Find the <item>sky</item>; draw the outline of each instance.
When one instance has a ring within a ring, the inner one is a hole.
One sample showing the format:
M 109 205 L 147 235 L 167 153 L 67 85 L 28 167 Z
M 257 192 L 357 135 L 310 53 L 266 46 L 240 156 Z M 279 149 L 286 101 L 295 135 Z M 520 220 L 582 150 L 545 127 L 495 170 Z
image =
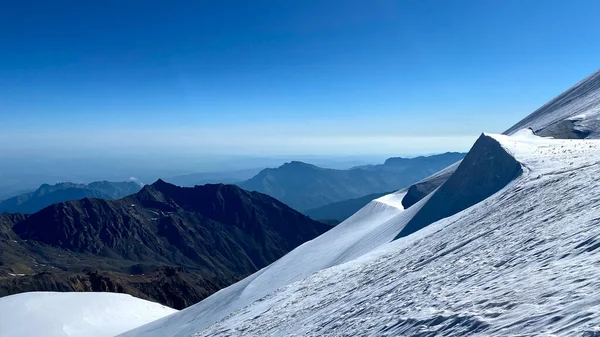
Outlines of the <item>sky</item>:
M 0 156 L 17 163 L 42 158 L 71 160 L 95 158 L 185 162 L 185 158 L 220 156 L 320 155 L 324 156 L 411 155 L 467 150 L 482 131 L 499 133 L 598 68 L 600 26 L 597 22 L 599 1 L 511 0 L 436 1 L 421 0 L 393 1 L 376 0 L 302 1 L 146 1 L 24 1 L 3 2 L 0 14 Z

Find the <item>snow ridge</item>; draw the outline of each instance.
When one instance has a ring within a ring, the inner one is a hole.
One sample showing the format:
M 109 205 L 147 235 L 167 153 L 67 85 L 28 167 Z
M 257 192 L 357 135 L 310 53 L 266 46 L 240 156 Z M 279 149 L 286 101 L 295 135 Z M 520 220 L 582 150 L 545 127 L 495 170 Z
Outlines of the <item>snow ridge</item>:
M 509 135 L 525 128 L 532 128 L 535 132 L 544 136 L 553 136 L 564 135 L 559 138 L 572 138 L 577 135 L 569 136 L 565 136 L 569 128 L 575 128 L 576 131 L 584 133 L 576 138 L 598 138 L 600 130 L 600 70 L 598 70 L 535 111 L 503 133 Z M 550 128 L 551 132 L 539 133 L 546 128 Z
M 193 336 L 391 336 L 414 335 L 466 336 L 561 335 L 596 336 L 600 330 L 600 300 L 589 296 L 600 288 L 600 216 L 600 197 L 596 197 L 600 190 L 600 140 L 556 140 L 521 134 L 516 136 L 488 135 L 496 140 L 527 168 L 527 172 L 484 201 L 350 261 L 315 273 L 302 280 L 283 287 L 239 310 L 213 325 L 199 329 Z M 178 326 L 173 326 L 170 332 L 177 336 Z

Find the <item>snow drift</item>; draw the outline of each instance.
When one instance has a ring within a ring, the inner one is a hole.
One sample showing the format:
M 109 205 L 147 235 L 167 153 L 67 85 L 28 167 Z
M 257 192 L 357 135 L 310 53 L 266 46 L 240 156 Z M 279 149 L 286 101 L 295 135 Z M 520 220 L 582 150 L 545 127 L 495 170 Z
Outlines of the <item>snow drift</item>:
M 112 336 L 171 314 L 178 311 L 162 305 L 123 294 L 107 293 L 72 293 L 30 292 L 0 298 L 0 336 L 7 337 L 39 336 L 50 337 L 93 337 Z

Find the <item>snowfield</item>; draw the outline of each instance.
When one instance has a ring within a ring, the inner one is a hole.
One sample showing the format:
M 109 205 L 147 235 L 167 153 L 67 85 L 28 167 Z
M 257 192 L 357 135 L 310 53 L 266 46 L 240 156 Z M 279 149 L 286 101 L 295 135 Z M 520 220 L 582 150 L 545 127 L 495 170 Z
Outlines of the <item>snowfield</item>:
M 600 336 L 600 299 L 594 296 L 600 288 L 600 172 L 600 140 L 560 140 L 537 137 L 525 129 L 511 136 L 485 135 L 501 144 L 502 149 L 521 164 L 523 173 L 489 198 L 459 213 L 436 222 L 414 233 L 389 242 L 428 200 L 424 199 L 406 210 L 388 209 L 381 205 L 397 204 L 400 195 L 383 197 L 388 203 L 375 200 L 341 226 L 300 247 L 272 265 L 238 283 L 179 313 L 129 332 L 125 336 L 420 336 L 444 335 L 545 336 L 563 335 Z M 486 175 L 473 167 L 472 175 Z M 210 312 L 211 307 L 220 313 L 216 315 Z M 369 238 L 369 244 L 358 238 Z
M 30 292 L 0 298 L 0 336 L 5 337 L 41 336 L 46 337 L 93 337 L 112 336 L 176 312 L 175 310 L 153 302 L 147 301 L 123 294 L 107 293 L 72 293 Z

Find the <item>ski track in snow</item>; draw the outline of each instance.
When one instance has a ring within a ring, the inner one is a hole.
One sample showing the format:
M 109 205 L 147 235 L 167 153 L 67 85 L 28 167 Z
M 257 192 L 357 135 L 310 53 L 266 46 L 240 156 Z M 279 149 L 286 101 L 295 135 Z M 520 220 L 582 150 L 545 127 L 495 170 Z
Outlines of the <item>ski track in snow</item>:
M 600 288 L 600 179 L 600 140 L 562 140 L 544 139 L 520 132 L 513 136 L 491 135 L 526 167 L 525 173 L 490 198 L 453 216 L 439 221 L 411 235 L 382 246 L 349 262 L 319 271 L 304 279 L 281 288 L 242 308 L 203 330 L 199 329 L 195 336 L 428 336 L 438 335 L 551 336 L 557 335 L 600 336 L 600 298 L 594 296 Z M 190 336 L 175 326 L 171 326 L 171 334 Z

